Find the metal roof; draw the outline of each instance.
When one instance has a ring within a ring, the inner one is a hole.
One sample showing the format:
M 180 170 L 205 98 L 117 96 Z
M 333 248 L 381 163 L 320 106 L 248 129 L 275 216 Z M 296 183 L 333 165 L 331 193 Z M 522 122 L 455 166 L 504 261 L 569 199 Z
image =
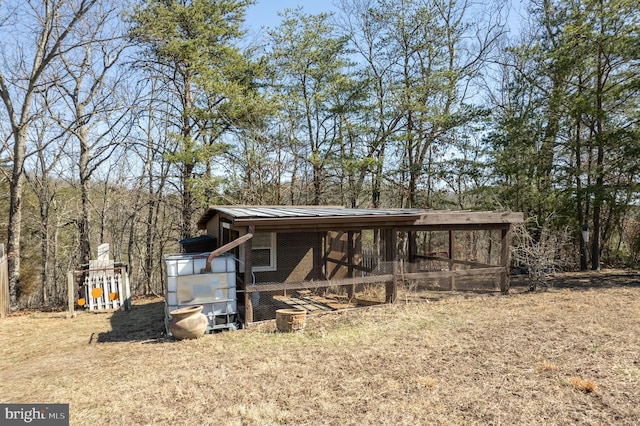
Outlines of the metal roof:
M 323 217 L 346 216 L 358 217 L 363 216 L 415 215 L 420 216 L 422 210 L 412 209 L 348 209 L 343 207 L 325 206 L 320 207 L 296 206 L 262 207 L 240 207 L 214 207 L 215 210 L 235 218 L 284 218 L 307 217 Z
M 413 209 L 388 209 L 346 208 L 339 206 L 210 206 L 197 224 L 200 229 L 205 229 L 208 221 L 218 214 L 231 220 L 236 226 L 245 226 L 252 225 L 264 227 L 274 227 L 283 228 L 288 226 L 299 227 L 317 227 L 334 225 L 338 224 L 343 227 L 355 224 L 360 227 L 368 224 L 373 225 L 399 226 L 410 225 L 454 225 L 519 223 L 523 221 L 523 213 L 499 212 L 483 212 Z
M 354 209 L 337 206 L 210 206 L 197 224 L 200 229 L 206 228 L 206 223 L 218 213 L 233 220 L 237 225 L 250 221 L 254 224 L 259 223 L 263 224 L 277 222 L 281 225 L 285 223 L 299 224 L 306 223 L 320 224 L 326 222 L 346 222 L 354 220 L 361 221 L 373 220 L 374 222 L 398 219 L 402 221 L 414 221 L 420 217 L 424 210 L 410 209 Z

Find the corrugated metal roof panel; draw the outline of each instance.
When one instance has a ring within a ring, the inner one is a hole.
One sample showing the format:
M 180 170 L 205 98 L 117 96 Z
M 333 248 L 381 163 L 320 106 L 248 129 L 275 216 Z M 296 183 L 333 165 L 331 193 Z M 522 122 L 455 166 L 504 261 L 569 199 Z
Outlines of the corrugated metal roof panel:
M 523 213 L 499 212 L 485 212 L 442 210 L 403 209 L 353 209 L 336 206 L 211 206 L 201 218 L 198 224 L 200 229 L 205 229 L 208 221 L 218 213 L 231 219 L 245 224 L 249 221 L 255 220 L 255 225 L 285 227 L 290 226 L 307 228 L 333 224 L 339 224 L 344 227 L 352 221 L 360 225 L 386 224 L 387 226 L 402 225 L 414 225 L 433 226 L 499 224 L 518 223 L 523 221 Z
M 303 207 L 286 206 L 286 207 L 213 207 L 211 208 L 231 217 L 238 218 L 283 218 L 306 217 L 324 217 L 347 216 L 377 216 L 400 215 L 420 215 L 424 210 L 410 209 L 357 209 L 335 208 L 331 207 L 327 208 Z

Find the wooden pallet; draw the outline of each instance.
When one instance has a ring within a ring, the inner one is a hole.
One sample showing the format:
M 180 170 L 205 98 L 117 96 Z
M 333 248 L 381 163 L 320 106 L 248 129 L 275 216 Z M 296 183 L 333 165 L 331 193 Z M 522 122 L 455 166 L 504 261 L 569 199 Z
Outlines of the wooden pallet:
M 274 296 L 273 299 L 286 304 L 292 308 L 301 309 L 305 310 L 311 313 L 323 311 L 331 311 L 341 309 L 351 308 L 356 305 L 345 301 L 318 296 L 308 295 L 298 295 L 294 297 L 282 296 Z

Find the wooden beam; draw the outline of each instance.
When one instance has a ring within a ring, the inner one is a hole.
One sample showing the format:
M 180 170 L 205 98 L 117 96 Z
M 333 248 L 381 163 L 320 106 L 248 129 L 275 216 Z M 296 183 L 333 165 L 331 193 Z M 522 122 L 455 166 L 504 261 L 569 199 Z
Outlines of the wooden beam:
M 522 223 L 524 220 L 524 214 L 519 212 L 484 212 L 462 211 L 447 211 L 435 210 L 424 213 L 415 223 L 415 225 L 477 225 L 500 224 Z
M 415 263 L 415 259 L 417 254 L 417 233 L 414 231 L 410 231 L 407 233 L 408 241 L 408 261 L 411 263 Z
M 451 263 L 455 265 L 461 265 L 470 266 L 473 268 L 489 268 L 494 267 L 499 265 L 494 265 L 476 262 L 470 261 L 459 260 L 442 257 L 436 256 L 431 256 L 419 255 L 415 257 L 419 259 L 425 259 L 446 262 L 447 264 Z
M 247 326 L 253 322 L 253 308 L 252 303 L 251 296 L 247 290 L 248 284 L 252 282 L 252 239 L 250 238 L 246 240 L 246 241 L 243 247 L 244 251 L 244 280 L 245 284 L 244 301 L 244 313 L 243 317 L 244 321 L 244 325 Z M 250 234 L 248 230 L 246 235 Z
M 328 238 L 328 233 L 326 232 L 321 233 L 316 231 L 315 236 L 315 244 L 313 244 L 312 253 L 312 259 L 313 277 L 321 277 L 325 275 L 327 270 L 326 271 L 327 264 L 326 266 L 325 258 L 327 255 L 326 246 Z
M 397 252 L 396 249 L 396 233 L 394 229 L 384 229 L 383 236 L 383 251 L 384 261 L 389 262 L 395 261 Z
M 237 218 L 232 219 L 234 226 L 241 227 L 252 225 L 261 230 L 273 230 L 294 231 L 303 229 L 312 231 L 335 230 L 346 230 L 350 229 L 354 230 L 402 226 L 412 226 L 419 215 L 401 215 L 393 216 L 373 215 L 371 216 L 336 216 L 300 217 L 292 218 L 288 217 L 268 218 L 249 218 L 245 219 Z
M 385 275 L 351 278 L 335 280 L 304 281 L 298 282 L 272 283 L 264 283 L 247 286 L 245 290 L 247 293 L 258 292 L 270 292 L 291 290 L 310 289 L 326 287 L 344 286 L 362 284 L 373 284 L 377 283 L 382 284 L 386 284 L 393 281 L 394 277 L 391 273 Z
M 454 257 L 455 243 L 454 239 L 455 239 L 454 231 L 450 230 L 448 233 L 449 237 L 449 242 L 448 240 L 449 245 L 448 250 L 449 255 L 448 264 L 449 271 L 454 271 Z M 455 277 L 452 275 L 450 278 L 450 289 L 453 290 L 455 289 Z
M 347 262 L 340 259 L 336 259 L 327 257 L 326 260 L 328 262 L 335 263 L 344 266 L 348 266 L 354 270 L 366 272 L 371 272 L 374 271 L 370 268 L 369 268 L 354 264 L 351 264 Z
M 449 278 L 453 276 L 458 278 L 465 277 L 485 275 L 498 275 L 503 271 L 503 267 L 491 267 L 493 268 L 474 269 L 447 271 L 435 271 L 412 273 L 407 273 L 403 274 L 403 277 L 410 280 L 444 278 Z
M 354 237 L 355 235 L 353 231 L 348 231 L 347 234 L 347 277 L 354 278 L 354 264 L 355 246 Z M 356 286 L 357 285 L 353 284 L 347 288 L 347 294 L 350 299 L 354 297 L 355 293 Z
M 397 298 L 397 248 L 396 233 L 395 229 L 384 229 L 384 260 L 388 262 L 393 262 L 393 275 L 394 279 L 386 284 L 385 289 L 385 303 L 394 303 Z
M 509 269 L 510 235 L 510 228 L 502 229 L 501 238 L 501 246 L 500 265 L 503 270 L 502 273 L 500 283 L 500 289 L 503 294 L 509 293 L 510 284 L 509 279 Z

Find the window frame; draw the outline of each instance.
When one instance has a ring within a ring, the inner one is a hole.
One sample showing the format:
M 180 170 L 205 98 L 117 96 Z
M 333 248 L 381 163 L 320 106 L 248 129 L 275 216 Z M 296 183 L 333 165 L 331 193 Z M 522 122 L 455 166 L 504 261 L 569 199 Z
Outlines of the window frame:
M 273 232 L 258 232 L 264 234 L 269 234 L 269 246 L 254 246 L 252 241 L 252 252 L 255 250 L 269 250 L 269 265 L 263 265 L 257 266 L 252 264 L 252 272 L 272 272 L 277 271 L 277 233 Z M 243 264 L 245 260 L 244 250 L 240 250 L 240 260 Z

